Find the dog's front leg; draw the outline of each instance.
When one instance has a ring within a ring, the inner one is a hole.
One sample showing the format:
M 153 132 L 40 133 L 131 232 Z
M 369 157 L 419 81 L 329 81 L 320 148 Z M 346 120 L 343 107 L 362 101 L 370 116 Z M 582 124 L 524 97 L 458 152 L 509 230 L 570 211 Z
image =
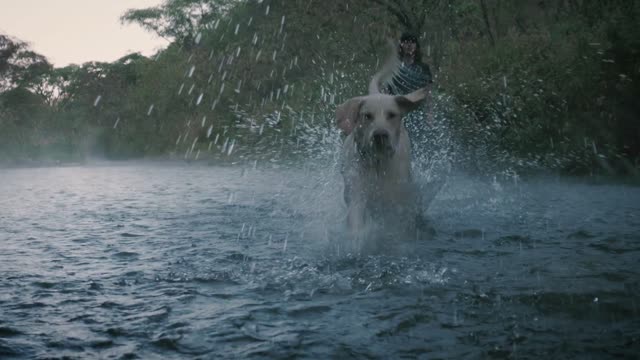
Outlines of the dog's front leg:
M 347 218 L 347 222 L 351 236 L 354 238 L 358 238 L 363 233 L 365 225 L 365 206 L 364 202 L 360 199 L 352 199 L 349 205 L 348 209 Z

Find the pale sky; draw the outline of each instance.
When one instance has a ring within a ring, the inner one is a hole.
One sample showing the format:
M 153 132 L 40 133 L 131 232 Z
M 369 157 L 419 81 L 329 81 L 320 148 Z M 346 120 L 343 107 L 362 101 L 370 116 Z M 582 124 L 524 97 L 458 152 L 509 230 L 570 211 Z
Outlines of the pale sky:
M 119 17 L 129 8 L 144 8 L 161 4 L 163 0 L 0 0 L 0 32 L 12 36 L 30 44 L 32 50 L 45 56 L 58 68 L 72 63 L 79 64 L 89 61 L 113 61 L 132 52 L 140 52 L 145 55 L 153 54 L 155 50 L 166 46 L 166 41 L 144 30 L 138 25 L 120 25 Z

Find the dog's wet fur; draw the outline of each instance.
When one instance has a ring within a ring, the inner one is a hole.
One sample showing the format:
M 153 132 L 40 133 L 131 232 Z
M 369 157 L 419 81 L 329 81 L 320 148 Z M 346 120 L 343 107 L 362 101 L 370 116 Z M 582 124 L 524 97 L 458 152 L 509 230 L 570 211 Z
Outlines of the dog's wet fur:
M 353 236 L 362 236 L 364 231 L 373 227 L 385 230 L 398 230 L 413 235 L 421 216 L 419 194 L 411 176 L 411 146 L 408 134 L 403 122 L 403 116 L 420 106 L 428 96 L 429 88 L 423 88 L 409 94 L 396 96 L 381 93 L 379 89 L 379 81 L 397 62 L 395 47 L 385 66 L 373 77 L 369 87 L 369 95 L 351 98 L 336 108 L 336 124 L 346 137 L 343 144 L 341 159 L 344 184 L 344 197 L 347 207 L 347 224 Z

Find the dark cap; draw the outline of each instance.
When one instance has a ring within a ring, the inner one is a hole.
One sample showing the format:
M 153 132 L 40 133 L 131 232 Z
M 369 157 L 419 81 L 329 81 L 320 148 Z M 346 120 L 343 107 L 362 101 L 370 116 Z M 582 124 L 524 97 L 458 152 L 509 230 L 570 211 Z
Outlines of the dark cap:
M 417 38 L 414 34 L 407 32 L 406 32 L 402 34 L 400 38 L 400 42 L 410 41 L 411 42 L 417 43 Z

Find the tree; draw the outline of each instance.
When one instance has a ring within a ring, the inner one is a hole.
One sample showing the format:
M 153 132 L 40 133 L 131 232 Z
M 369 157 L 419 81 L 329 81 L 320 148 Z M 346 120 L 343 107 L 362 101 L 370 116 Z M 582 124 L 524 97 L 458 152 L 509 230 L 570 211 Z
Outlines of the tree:
M 0 34 L 0 92 L 6 91 L 16 87 L 30 87 L 39 80 L 39 78 L 52 69 L 52 67 L 45 57 L 30 50 L 27 44 L 19 40 L 12 38 L 8 35 Z
M 196 38 L 198 32 L 208 29 L 213 28 L 216 19 L 220 18 L 221 14 L 228 10 L 231 2 L 230 0 L 168 0 L 158 6 L 142 9 L 132 9 L 127 11 L 121 18 L 122 23 L 135 23 L 165 39 L 172 41 L 176 41 L 182 44 L 188 44 Z

